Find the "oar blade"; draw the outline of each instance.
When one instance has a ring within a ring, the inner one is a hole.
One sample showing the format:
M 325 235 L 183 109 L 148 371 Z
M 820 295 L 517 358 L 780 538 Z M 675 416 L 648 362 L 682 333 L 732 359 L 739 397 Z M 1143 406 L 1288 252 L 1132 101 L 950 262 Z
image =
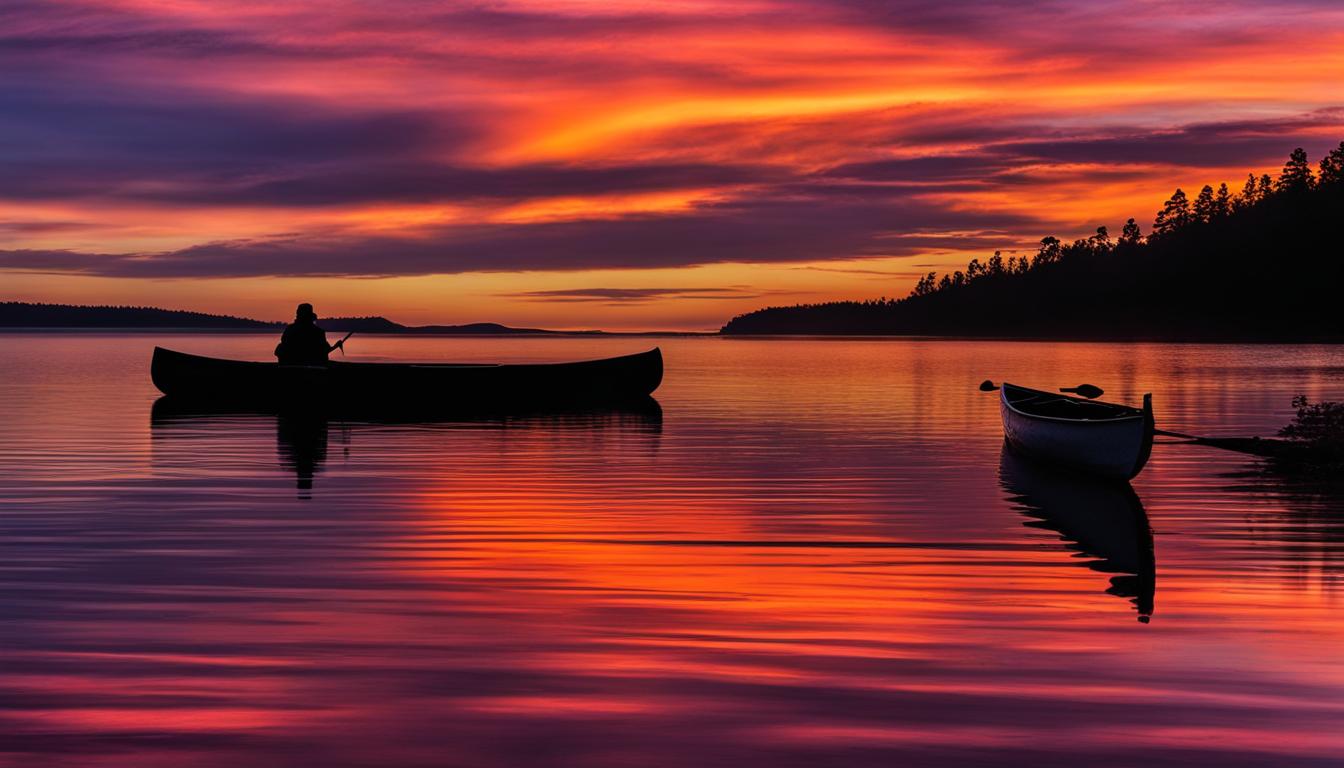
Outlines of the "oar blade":
M 1094 399 L 1103 395 L 1104 391 L 1100 388 L 1090 384 L 1081 384 L 1074 387 L 1069 387 L 1059 388 L 1062 393 L 1073 393 L 1087 399 Z

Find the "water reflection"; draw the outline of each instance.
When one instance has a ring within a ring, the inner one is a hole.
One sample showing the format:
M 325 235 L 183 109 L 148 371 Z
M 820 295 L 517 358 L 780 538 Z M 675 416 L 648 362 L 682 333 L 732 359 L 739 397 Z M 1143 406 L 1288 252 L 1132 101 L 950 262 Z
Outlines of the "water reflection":
M 1344 540 L 1344 478 L 1299 478 L 1278 476 L 1267 473 L 1261 466 L 1228 474 L 1240 481 L 1225 490 L 1258 503 L 1245 519 L 1248 533 L 1280 553 L 1279 558 L 1263 569 L 1281 575 L 1286 583 L 1328 594 L 1338 592 L 1344 585 L 1344 556 L 1341 551 Z
M 1198 434 L 1272 434 L 1303 384 L 1314 399 L 1339 399 L 1344 348 L 686 339 L 665 340 L 671 374 L 659 393 L 666 419 L 621 413 L 395 423 L 341 416 L 298 438 L 271 413 L 148 417 L 156 394 L 145 372 L 153 343 L 191 348 L 182 338 L 46 335 L 0 340 L 0 605 L 0 765 L 230 768 L 255 765 L 430 766 L 602 765 L 875 766 L 1327 766 L 1342 754 L 1344 516 L 1329 499 L 1227 473 L 1255 468 L 1242 455 L 1162 445 L 1134 486 L 1163 541 L 1162 621 L 1139 625 L 1128 600 L 1152 602 L 1152 562 L 1130 490 L 1060 491 L 1061 481 L 997 471 L 1003 437 L 996 403 L 973 389 L 989 370 L 1004 378 L 1106 383 L 1121 401 L 1152 389 L 1163 426 Z M 389 359 L 580 359 L 620 354 L 628 339 L 378 338 L 364 342 Z M 261 338 L 205 335 L 190 343 L 203 352 L 245 358 Z M 1096 537 L 1068 516 L 1110 510 L 1135 524 Z M 312 501 L 295 500 L 300 471 L 312 473 Z M 1115 576 L 1125 599 L 1103 594 Z M 1077 565 L 1105 560 L 1105 575 Z
M 328 434 L 328 421 L 324 416 L 309 414 L 281 415 L 276 417 L 277 451 L 281 464 L 295 473 L 298 498 L 311 499 L 314 475 L 321 471 L 327 456 Z
M 1082 475 L 1051 469 L 1017 455 L 1005 444 L 1001 451 L 999 480 L 1010 501 L 1017 510 L 1032 518 L 1026 525 L 1055 532 L 1067 543 L 1069 548 L 1087 559 L 1083 564 L 1094 570 L 1112 575 L 1107 593 L 1130 600 L 1137 609 L 1139 622 L 1147 623 L 1153 613 L 1155 590 L 1155 561 L 1152 531 L 1142 503 L 1129 483 L 1096 480 Z
M 566 430 L 610 430 L 613 435 L 658 436 L 662 429 L 662 408 L 652 397 L 629 402 L 616 407 L 505 415 L 488 413 L 419 420 L 373 414 L 331 416 L 315 412 L 261 413 L 243 410 L 207 410 L 160 397 L 151 408 L 151 432 L 155 447 L 155 463 L 161 466 L 201 466 L 201 450 L 239 451 L 236 441 L 274 430 L 276 459 L 281 468 L 294 475 L 298 499 L 312 499 L 315 477 L 322 473 L 327 462 L 329 434 L 335 426 L 348 459 L 353 433 L 363 428 L 399 427 L 412 428 L 496 428 L 502 430 L 537 429 Z M 256 454 L 261 455 L 260 445 L 254 440 Z M 657 449 L 655 441 L 645 444 Z

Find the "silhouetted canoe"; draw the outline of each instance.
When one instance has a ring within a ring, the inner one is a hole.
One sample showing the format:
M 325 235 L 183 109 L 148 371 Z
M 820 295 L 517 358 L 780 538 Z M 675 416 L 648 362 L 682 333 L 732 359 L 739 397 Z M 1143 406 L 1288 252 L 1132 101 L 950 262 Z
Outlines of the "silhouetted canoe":
M 1145 395 L 1143 409 L 1030 389 L 1006 383 L 1001 387 L 1001 414 L 1006 439 L 1010 447 L 1031 458 L 1109 479 L 1126 480 L 1133 478 L 1143 469 L 1150 455 L 1154 432 L 1154 424 L 1150 395 Z
M 156 388 L 175 400 L 214 406 L 241 405 L 269 408 L 318 406 L 352 410 L 402 412 L 436 411 L 529 410 L 545 407 L 638 400 L 651 394 L 661 384 L 663 365 L 660 349 L 621 357 L 569 363 L 533 364 L 371 363 L 333 361 L 321 366 L 296 366 L 201 357 L 155 347 L 150 371 Z

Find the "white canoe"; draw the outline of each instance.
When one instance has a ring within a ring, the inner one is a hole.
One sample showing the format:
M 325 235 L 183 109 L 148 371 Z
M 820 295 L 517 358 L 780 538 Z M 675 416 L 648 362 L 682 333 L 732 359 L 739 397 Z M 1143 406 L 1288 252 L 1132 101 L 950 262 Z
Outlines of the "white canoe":
M 1129 480 L 1142 470 L 1150 455 L 1154 431 L 1151 395 L 1145 395 L 1143 409 L 1035 390 L 1006 383 L 1001 388 L 1001 413 L 1006 440 L 1011 448 L 1033 459 L 1077 470 L 1108 479 Z

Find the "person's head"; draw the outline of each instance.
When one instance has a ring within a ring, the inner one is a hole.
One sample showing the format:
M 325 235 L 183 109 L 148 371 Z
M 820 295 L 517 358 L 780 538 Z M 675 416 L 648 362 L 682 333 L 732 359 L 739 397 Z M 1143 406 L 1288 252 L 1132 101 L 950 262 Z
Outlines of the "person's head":
M 300 303 L 296 310 L 296 322 L 312 322 L 316 320 L 316 315 L 312 306 L 310 303 Z

